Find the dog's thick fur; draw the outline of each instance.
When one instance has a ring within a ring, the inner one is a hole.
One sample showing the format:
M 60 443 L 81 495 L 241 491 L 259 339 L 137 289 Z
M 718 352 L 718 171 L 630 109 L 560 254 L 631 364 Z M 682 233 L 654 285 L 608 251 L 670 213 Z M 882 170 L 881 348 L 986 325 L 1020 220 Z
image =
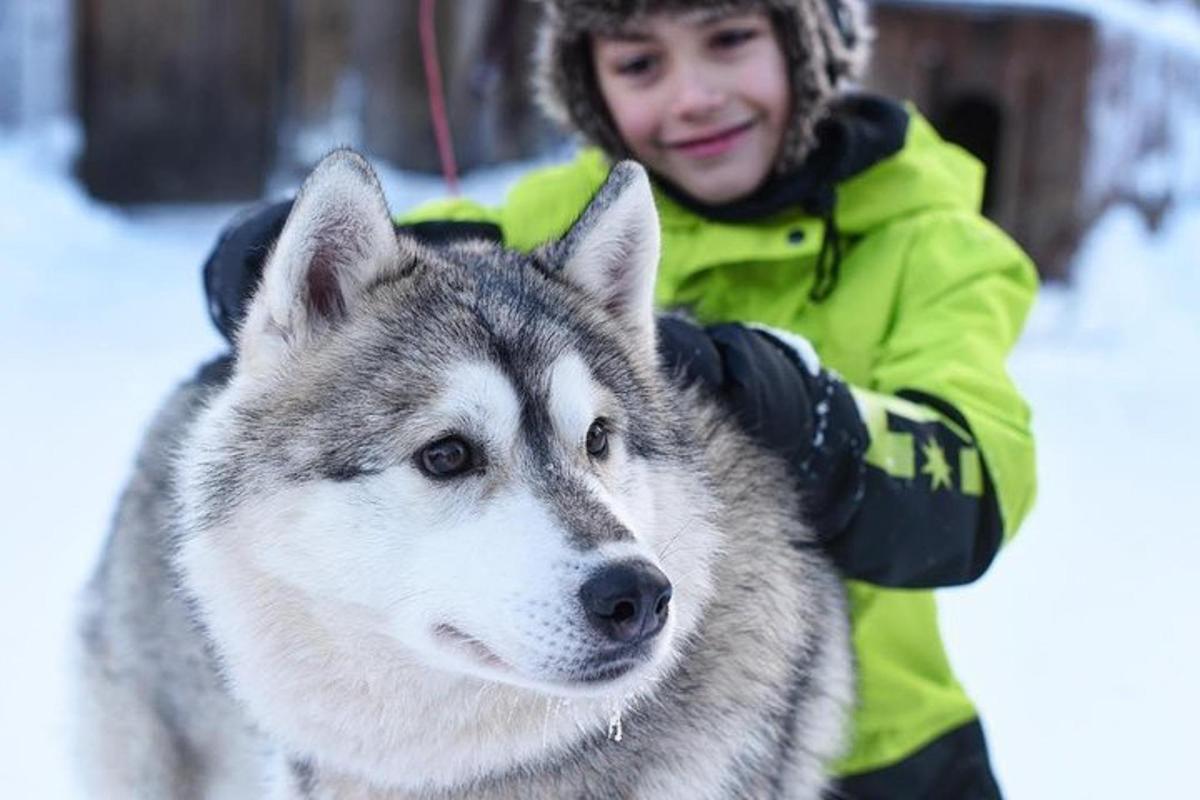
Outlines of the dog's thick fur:
M 306 181 L 242 327 L 233 366 L 208 370 L 172 396 L 149 433 L 89 594 L 83 633 L 83 747 L 91 796 L 114 798 L 818 798 L 828 762 L 838 754 L 852 692 L 847 627 L 840 584 L 805 528 L 783 464 L 751 444 L 700 391 L 675 385 L 657 366 L 652 297 L 658 249 L 657 219 L 645 173 L 633 163 L 621 163 L 566 237 L 528 256 L 480 242 L 429 249 L 395 235 L 376 178 L 361 157 L 339 150 Z M 672 590 L 663 628 L 614 646 L 584 609 L 583 584 L 615 563 L 669 578 Z M 470 449 L 465 468 L 446 474 L 429 447 L 448 438 Z

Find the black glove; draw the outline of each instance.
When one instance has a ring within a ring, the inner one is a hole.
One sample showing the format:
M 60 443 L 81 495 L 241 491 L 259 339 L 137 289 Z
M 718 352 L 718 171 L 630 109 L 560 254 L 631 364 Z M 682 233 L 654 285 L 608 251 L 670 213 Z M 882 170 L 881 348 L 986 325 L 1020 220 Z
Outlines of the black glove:
M 214 324 L 227 341 L 231 342 L 245 312 L 246 305 L 258 284 L 266 258 L 283 228 L 294 201 L 288 200 L 254 206 L 241 213 L 224 228 L 203 267 L 203 277 L 209 313 Z
M 845 529 L 863 498 L 865 474 L 864 454 L 870 437 L 848 386 L 836 375 L 822 368 L 813 373 L 792 347 L 770 334 L 732 322 L 704 328 L 675 317 L 658 318 L 659 352 L 664 367 L 706 387 L 733 411 L 747 433 L 784 458 L 791 467 L 804 498 L 810 521 L 822 541 L 830 541 Z

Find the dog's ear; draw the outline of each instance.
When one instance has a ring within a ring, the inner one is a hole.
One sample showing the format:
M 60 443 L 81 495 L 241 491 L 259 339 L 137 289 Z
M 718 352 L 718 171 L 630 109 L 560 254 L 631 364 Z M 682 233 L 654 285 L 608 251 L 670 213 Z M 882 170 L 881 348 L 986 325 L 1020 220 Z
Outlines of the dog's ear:
M 623 161 L 613 167 L 607 179 L 577 221 L 558 244 L 554 257 L 566 278 L 592 295 L 636 337 L 641 345 L 653 350 L 655 331 L 653 309 L 653 295 L 660 250 L 659 221 L 647 174 L 641 166 L 631 161 Z
M 339 149 L 324 158 L 305 181 L 281 233 L 265 265 L 263 277 L 238 336 L 239 367 L 244 369 L 269 368 L 286 352 L 300 346 L 342 321 L 351 311 L 363 288 L 379 275 L 399 267 L 401 254 L 384 195 L 374 172 L 363 158 L 349 149 Z

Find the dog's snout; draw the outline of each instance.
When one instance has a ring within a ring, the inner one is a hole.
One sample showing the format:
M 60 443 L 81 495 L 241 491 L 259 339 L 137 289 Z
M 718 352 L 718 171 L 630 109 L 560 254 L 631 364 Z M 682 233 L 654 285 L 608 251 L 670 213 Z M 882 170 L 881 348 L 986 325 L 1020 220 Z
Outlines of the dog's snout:
M 659 569 L 646 562 L 628 562 L 605 567 L 594 574 L 581 587 L 580 598 L 591 623 L 606 636 L 621 643 L 636 644 L 651 638 L 661 631 L 668 617 L 672 588 L 670 581 Z

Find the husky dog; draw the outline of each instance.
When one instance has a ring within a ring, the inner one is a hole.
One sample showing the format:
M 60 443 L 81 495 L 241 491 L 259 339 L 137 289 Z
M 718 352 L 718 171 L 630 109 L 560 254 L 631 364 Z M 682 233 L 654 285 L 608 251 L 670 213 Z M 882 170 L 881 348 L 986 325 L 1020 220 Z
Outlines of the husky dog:
M 853 690 L 846 617 L 841 585 L 805 527 L 783 463 L 750 442 L 700 389 L 681 386 L 659 368 L 652 300 L 658 249 L 658 222 L 647 177 L 639 165 L 621 162 L 564 239 L 526 255 L 480 241 L 431 248 L 395 234 L 377 178 L 359 155 L 337 150 L 310 175 L 278 241 L 239 334 L 233 366 L 209 370 L 172 396 L 148 435 L 89 595 L 82 640 L 86 706 L 82 736 L 92 796 L 111 798 L 818 798 L 826 784 L 825 769 L 840 749 Z

